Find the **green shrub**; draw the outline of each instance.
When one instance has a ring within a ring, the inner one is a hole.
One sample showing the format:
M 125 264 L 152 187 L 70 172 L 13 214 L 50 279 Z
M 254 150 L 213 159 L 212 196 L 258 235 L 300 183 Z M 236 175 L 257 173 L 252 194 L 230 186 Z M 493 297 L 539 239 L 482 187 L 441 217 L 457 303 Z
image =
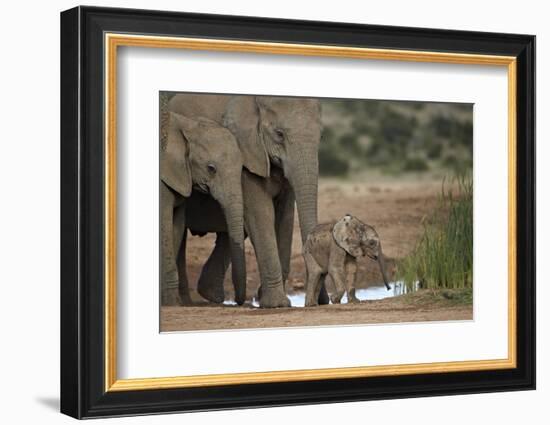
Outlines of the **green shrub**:
M 352 127 L 355 134 L 360 135 L 368 135 L 373 133 L 374 132 L 374 128 L 368 121 L 364 119 L 357 118 L 352 121 Z
M 382 102 L 375 100 L 366 100 L 362 102 L 361 101 L 363 112 L 367 115 L 373 117 L 377 115 L 379 112 Z
M 350 157 L 357 156 L 362 154 L 362 149 L 358 142 L 357 138 L 354 134 L 347 133 L 340 138 L 338 143 L 341 149 L 345 151 L 346 156 Z
M 331 153 L 330 150 L 324 149 L 319 149 L 319 174 L 322 176 L 345 176 L 349 172 L 350 166 L 349 162 L 345 159 L 343 159 L 338 155 Z
M 426 104 L 425 102 L 408 101 L 407 104 L 408 106 L 416 111 L 419 111 L 425 108 Z
M 394 110 L 387 108 L 386 113 L 381 117 L 379 133 L 380 139 L 384 141 L 388 149 L 394 151 L 403 151 L 406 147 L 413 135 L 413 131 L 417 124 L 415 118 L 410 118 Z
M 424 149 L 428 158 L 434 160 L 440 158 L 442 154 L 443 150 L 443 144 L 441 141 L 437 141 L 432 138 L 428 138 L 423 142 Z
M 468 148 L 471 149 L 473 144 L 473 125 L 471 121 L 467 121 L 463 122 L 456 122 L 453 128 L 451 136 L 451 141 L 454 143 L 459 144 Z
M 453 128 L 453 121 L 449 118 L 442 115 L 437 115 L 433 117 L 432 116 L 431 125 L 435 132 L 435 134 L 441 138 L 447 138 L 451 137 L 451 135 Z
M 416 172 L 425 171 L 429 169 L 429 168 L 428 164 L 426 160 L 422 158 L 417 157 L 415 158 L 407 158 L 404 163 L 403 167 L 403 171 L 409 171 Z
M 319 174 L 322 176 L 344 176 L 348 173 L 350 168 L 349 159 L 345 157 L 345 155 L 335 135 L 333 130 L 329 128 L 323 129 L 322 140 L 319 147 Z
M 368 164 L 377 167 L 385 167 L 391 163 L 395 163 L 399 162 L 398 159 L 402 159 L 398 156 L 397 159 L 389 150 L 385 148 L 384 144 L 378 139 L 374 139 L 371 143 L 366 150 L 365 159 Z
M 457 169 L 459 165 L 459 160 L 457 156 L 453 153 L 449 153 L 443 158 L 442 163 L 443 166 L 450 169 Z
M 456 174 L 463 174 L 467 172 L 472 169 L 473 163 L 471 155 L 463 151 L 458 150 L 452 153 L 448 153 L 443 159 L 441 163 L 442 166 L 452 171 Z

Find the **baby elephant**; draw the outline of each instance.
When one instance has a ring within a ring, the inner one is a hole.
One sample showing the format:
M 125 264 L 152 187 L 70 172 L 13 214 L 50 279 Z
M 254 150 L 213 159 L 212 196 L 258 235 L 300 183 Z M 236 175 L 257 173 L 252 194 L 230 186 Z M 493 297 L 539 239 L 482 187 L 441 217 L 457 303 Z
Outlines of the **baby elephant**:
M 355 288 L 357 276 L 357 257 L 366 255 L 371 258 L 378 261 L 386 288 L 390 289 L 385 268 L 385 263 L 378 235 L 374 228 L 362 222 L 355 217 L 348 214 L 335 223 L 322 224 L 318 225 L 310 232 L 305 243 L 303 253 L 306 266 L 306 291 L 305 306 L 316 306 L 320 289 L 320 278 L 324 275 L 329 275 L 333 283 L 333 287 L 331 298 L 332 303 L 339 303 L 347 289 L 349 303 L 359 301 L 355 296 Z M 347 271 L 350 266 L 354 268 L 354 279 L 351 285 L 347 285 Z

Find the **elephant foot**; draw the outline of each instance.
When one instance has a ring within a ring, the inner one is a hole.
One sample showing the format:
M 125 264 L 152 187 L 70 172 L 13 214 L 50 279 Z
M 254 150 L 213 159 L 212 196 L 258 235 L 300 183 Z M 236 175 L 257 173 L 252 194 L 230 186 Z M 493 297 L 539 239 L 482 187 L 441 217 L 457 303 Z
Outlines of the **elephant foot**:
M 223 280 L 221 284 L 215 284 L 218 282 L 207 281 L 204 279 L 200 279 L 197 286 L 197 292 L 204 298 L 210 302 L 220 304 L 224 302 L 225 296 L 223 285 Z
M 305 303 L 305 307 L 313 307 L 318 306 L 318 304 L 317 300 L 307 297 L 306 298 Z
M 341 302 L 342 295 L 334 295 L 330 297 L 332 304 L 340 304 Z
M 287 297 L 284 291 L 283 284 L 273 287 L 262 288 L 259 292 L 261 294 L 259 300 L 259 304 L 261 308 L 270 308 L 289 307 L 291 306 L 290 301 Z
M 163 291 L 162 296 L 162 305 L 165 306 L 178 306 L 183 305 L 180 295 L 177 288 L 171 288 Z
M 182 305 L 192 305 L 193 303 L 190 296 L 188 288 L 182 288 L 180 287 L 178 292 L 181 304 Z
M 360 300 L 356 297 L 355 293 L 355 289 L 351 289 L 348 294 L 348 303 L 360 303 Z
M 236 289 L 235 294 L 235 303 L 236 301 L 237 305 L 242 306 L 246 300 L 246 291 L 242 293 L 239 293 Z

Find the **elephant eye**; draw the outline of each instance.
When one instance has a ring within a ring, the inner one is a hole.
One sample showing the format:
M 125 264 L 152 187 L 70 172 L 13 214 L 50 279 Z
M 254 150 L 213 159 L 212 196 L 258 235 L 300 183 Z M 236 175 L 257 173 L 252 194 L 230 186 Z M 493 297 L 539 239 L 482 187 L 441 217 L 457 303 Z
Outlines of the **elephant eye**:
M 274 133 L 276 137 L 276 141 L 280 143 L 284 141 L 285 137 L 285 136 L 284 132 L 280 129 L 276 129 L 275 128 Z
M 207 167 L 208 171 L 212 174 L 216 174 L 217 170 L 216 166 L 213 164 L 208 164 Z

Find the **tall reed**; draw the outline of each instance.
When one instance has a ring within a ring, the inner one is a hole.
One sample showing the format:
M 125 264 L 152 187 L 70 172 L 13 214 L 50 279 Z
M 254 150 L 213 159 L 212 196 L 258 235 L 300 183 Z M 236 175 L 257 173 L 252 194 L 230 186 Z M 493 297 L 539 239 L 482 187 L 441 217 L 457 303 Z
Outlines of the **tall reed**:
M 447 185 L 444 179 L 435 211 L 424 221 L 424 233 L 411 254 L 399 262 L 397 271 L 399 278 L 405 282 L 409 291 L 414 290 L 418 281 L 421 287 L 433 289 L 442 288 L 451 289 L 472 287 L 473 260 L 473 184 L 471 176 L 456 176 Z

